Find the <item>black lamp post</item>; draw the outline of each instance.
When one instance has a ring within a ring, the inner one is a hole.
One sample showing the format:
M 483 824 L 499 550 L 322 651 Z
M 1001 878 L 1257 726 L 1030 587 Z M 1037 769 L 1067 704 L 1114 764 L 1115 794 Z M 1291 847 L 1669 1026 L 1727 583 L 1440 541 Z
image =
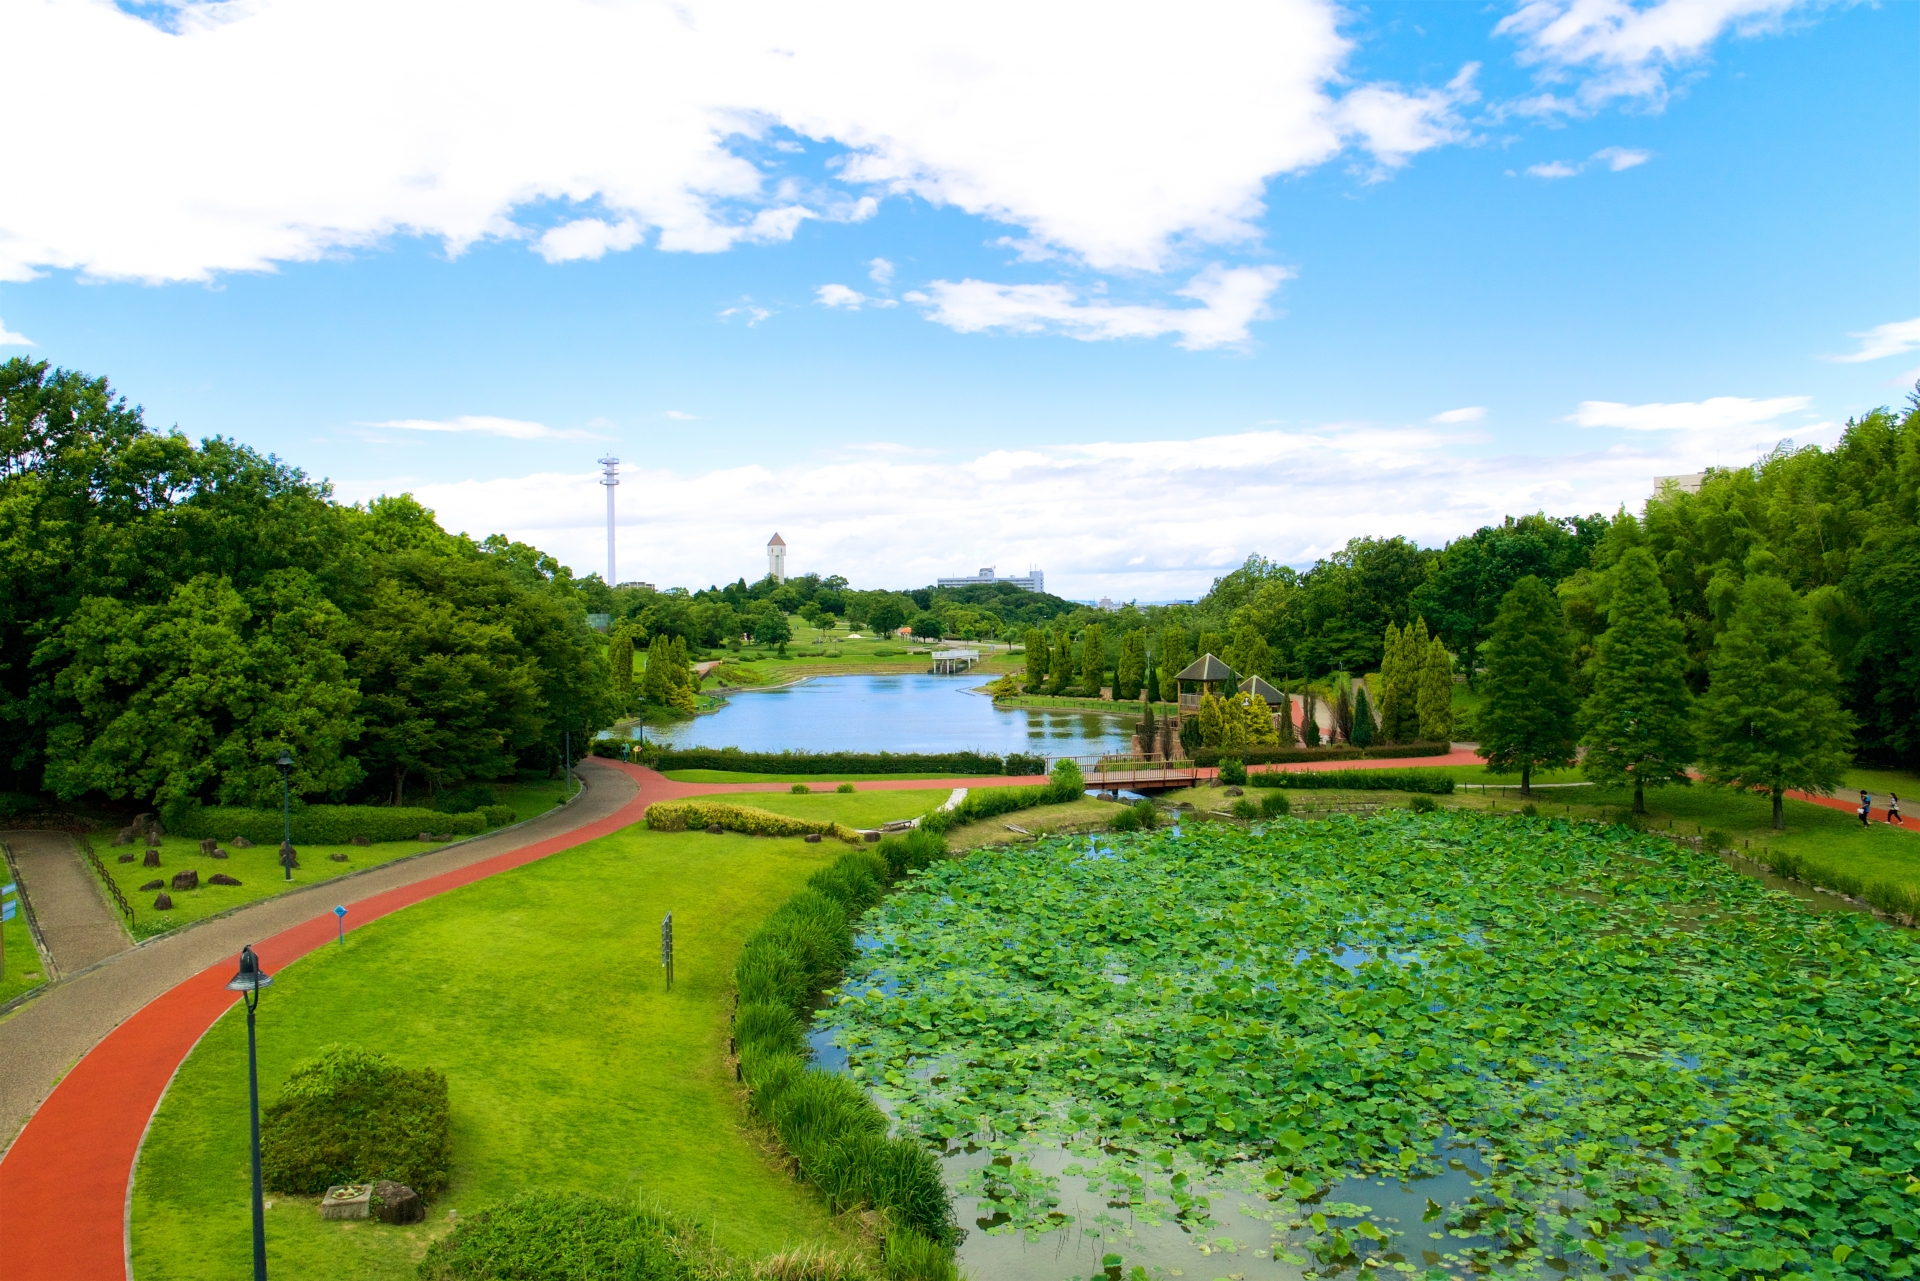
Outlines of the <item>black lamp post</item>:
M 255 1014 L 261 989 L 273 983 L 271 977 L 261 970 L 254 950 L 248 944 L 241 953 L 238 971 L 225 987 L 241 992 L 247 1013 L 252 1193 L 253 1281 L 267 1281 L 265 1243 L 255 1025 Z
M 290 772 L 294 762 L 289 752 L 284 747 L 276 763 L 282 775 L 283 783 L 283 845 L 281 849 L 281 859 L 285 872 L 285 880 L 290 881 L 294 861 L 289 855 L 291 844 L 290 817 Z

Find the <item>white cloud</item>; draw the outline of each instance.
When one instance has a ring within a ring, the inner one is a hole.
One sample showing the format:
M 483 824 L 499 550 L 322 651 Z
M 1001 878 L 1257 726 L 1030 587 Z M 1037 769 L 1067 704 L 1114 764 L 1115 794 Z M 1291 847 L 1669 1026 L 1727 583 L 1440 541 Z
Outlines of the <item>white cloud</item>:
M 1435 414 L 1429 421 L 1436 424 L 1449 425 L 1462 424 L 1480 421 L 1485 415 L 1485 406 L 1472 406 L 1459 408 Z
M 1860 349 L 1852 353 L 1826 358 L 1839 363 L 1859 363 L 1904 353 L 1920 346 L 1920 318 L 1883 324 L 1863 332 L 1853 333 L 1849 336 L 1860 340 Z
M 10 331 L 5 327 L 4 322 L 0 322 L 0 346 L 32 346 L 37 345 L 21 334 Z
M 818 287 L 815 298 L 823 306 L 857 310 L 867 303 L 883 308 L 897 306 L 896 300 L 870 297 L 841 284 L 832 283 Z
M 1606 163 L 1612 171 L 1619 172 L 1646 163 L 1653 154 L 1647 150 L 1615 146 L 1611 146 L 1595 152 L 1591 159 Z
M 1196 438 L 1052 445 L 928 456 L 896 448 L 854 449 L 780 468 L 757 465 L 690 473 L 630 467 L 620 494 L 620 560 L 626 576 L 697 587 L 757 572 L 766 536 L 777 527 L 789 542 L 791 570 L 846 573 L 857 585 L 920 586 L 943 574 L 987 564 L 1045 568 L 1050 588 L 1069 596 L 1156 599 L 1191 596 L 1252 551 L 1298 565 L 1331 552 L 1358 534 L 1403 534 L 1431 547 L 1509 514 L 1610 512 L 1623 503 L 1635 509 L 1653 492 L 1655 476 L 1694 472 L 1717 459 L 1698 433 L 1638 434 L 1599 448 L 1575 428 L 1550 428 L 1540 439 L 1545 453 L 1495 454 L 1447 429 L 1335 425 Z M 582 573 L 603 565 L 605 497 L 593 470 L 484 481 L 433 483 L 413 490 L 453 530 L 508 533 L 548 549 Z M 342 496 L 355 500 L 394 489 L 376 482 L 340 482 Z M 1818 424 L 1793 429 L 1803 442 L 1838 429 Z M 1725 456 L 1727 463 L 1751 462 L 1749 452 Z
M 1574 176 L 1581 172 L 1581 168 L 1561 161 L 1552 161 L 1531 166 L 1525 171 L 1531 175 L 1547 179 L 1556 179 Z
M 895 274 L 895 268 L 893 264 L 883 257 L 877 257 L 871 260 L 869 275 L 874 282 L 884 289 L 889 287 Z
M 1096 0 L 1042 6 L 985 0 L 959 11 L 870 0 L 827 6 L 704 0 L 426 0 L 401 6 L 377 0 L 178 0 L 161 28 L 104 0 L 28 1 L 0 6 L 0 47 L 35 51 L 0 76 L 0 118 L 34 121 L 41 180 L 0 187 L 0 280 L 67 268 L 94 277 L 176 281 L 309 259 L 406 233 L 439 239 L 455 254 L 482 238 L 518 239 L 556 263 L 635 248 L 706 252 L 788 238 L 806 218 L 871 218 L 880 196 L 908 193 L 1013 227 L 1026 240 L 1099 269 L 1162 269 L 1194 247 L 1254 241 L 1266 182 L 1357 151 L 1385 168 L 1465 136 L 1456 110 L 1473 97 L 1470 68 L 1439 89 L 1350 81 L 1336 0 L 1283 0 L 1121 16 Z M 827 144 L 830 180 L 795 181 L 780 169 L 796 139 Z
M 443 420 L 407 419 L 358 423 L 364 427 L 431 433 L 454 433 L 487 435 L 517 440 L 602 440 L 611 438 L 576 429 L 558 429 L 536 422 L 489 416 L 462 416 Z
M 1718 397 L 1699 402 L 1659 403 L 1636 405 L 1615 402 L 1583 401 L 1570 420 L 1586 428 L 1607 427 L 1639 431 L 1716 431 L 1770 422 L 1783 414 L 1801 410 L 1812 402 L 1808 396 L 1761 399 Z
M 1536 114 L 1587 114 L 1623 98 L 1658 108 L 1670 93 L 1669 77 L 1707 58 L 1711 46 L 1728 31 L 1746 37 L 1777 30 L 1788 11 L 1816 6 L 1824 0 L 1621 0 L 1525 0 L 1495 27 L 1495 33 L 1518 39 L 1520 62 L 1536 67 L 1542 93 L 1514 108 Z M 1562 97 L 1555 89 L 1572 84 L 1572 97 Z
M 699 421 L 699 416 L 679 410 L 667 410 L 661 415 L 673 421 Z
M 754 327 L 766 319 L 770 318 L 774 313 L 769 309 L 743 302 L 742 304 L 727 308 L 718 313 L 718 318 L 724 321 L 737 316 L 745 316 L 747 327 Z
M 1271 315 L 1267 300 L 1292 271 L 1276 266 L 1226 268 L 1214 263 L 1190 280 L 1176 295 L 1196 300 L 1199 306 L 1181 307 L 1085 300 L 1080 290 L 1057 284 L 1000 284 L 972 279 L 953 282 L 938 280 L 904 297 L 930 306 L 929 318 L 962 333 L 996 330 L 1018 333 L 1054 332 L 1085 341 L 1179 335 L 1181 347 L 1196 350 L 1245 343 L 1250 322 Z

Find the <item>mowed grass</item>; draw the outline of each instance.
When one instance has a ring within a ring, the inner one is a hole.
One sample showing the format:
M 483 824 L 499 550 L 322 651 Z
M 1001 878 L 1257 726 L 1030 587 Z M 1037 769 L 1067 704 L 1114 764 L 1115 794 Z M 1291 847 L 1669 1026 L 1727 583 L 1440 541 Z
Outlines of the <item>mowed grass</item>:
M 267 1217 L 270 1272 L 282 1277 L 409 1279 L 429 1240 L 450 1229 L 449 1210 L 463 1217 L 525 1190 L 635 1193 L 709 1222 L 720 1243 L 746 1256 L 805 1242 L 842 1243 L 821 1201 L 775 1166 L 756 1143 L 726 1064 L 731 970 L 744 937 L 844 846 L 704 833 L 654 833 L 635 827 L 430 900 L 368 925 L 279 972 L 260 1004 L 262 1100 L 276 1099 L 293 1065 L 330 1042 L 351 1042 L 448 1075 L 453 1118 L 453 1186 L 429 1205 L 426 1222 L 409 1227 L 321 1220 L 313 1197 L 276 1197 Z M 248 1256 L 245 1017 L 235 1009 L 217 1024 L 184 1063 L 155 1118 L 138 1161 L 132 1201 L 132 1261 L 138 1281 L 245 1276 Z M 668 994 L 659 962 L 659 924 L 669 909 L 676 919 L 676 982 Z
M 4 975 L 0 975 L 0 1003 L 4 1003 L 44 984 L 46 979 L 40 957 L 33 943 L 25 910 L 17 910 L 13 919 L 0 926 L 0 945 L 4 950 Z M 0 884 L 11 882 L 11 873 L 5 873 L 7 879 Z
M 737 802 L 788 816 L 806 818 L 828 818 L 851 827 L 872 828 L 884 823 L 917 817 L 945 803 L 952 788 L 856 791 L 850 794 L 836 794 L 829 789 L 825 794 L 796 794 L 789 792 L 728 793 L 705 799 Z

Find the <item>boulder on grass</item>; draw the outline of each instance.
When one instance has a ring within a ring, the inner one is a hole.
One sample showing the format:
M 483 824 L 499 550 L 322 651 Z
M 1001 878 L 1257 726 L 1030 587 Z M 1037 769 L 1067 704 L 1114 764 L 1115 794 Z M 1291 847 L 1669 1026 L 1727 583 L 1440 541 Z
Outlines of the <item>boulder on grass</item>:
M 171 888 L 177 890 L 194 890 L 199 888 L 199 874 L 197 869 L 189 868 L 176 873 L 172 878 Z
M 219 860 L 224 860 L 229 857 L 228 853 L 225 849 L 221 848 L 216 845 L 210 852 L 210 857 Z
M 279 850 L 278 861 L 283 868 L 296 869 L 300 867 L 297 856 L 297 852 L 291 843 L 283 841 Z
M 256 844 L 242 835 L 234 838 L 231 843 L 236 848 L 251 848 Z
M 881 832 L 876 831 L 869 831 L 864 834 L 864 841 L 871 843 L 878 843 L 882 838 Z
M 123 846 L 133 843 L 136 833 L 130 826 L 117 832 L 111 843 L 114 846 Z
M 155 879 L 144 884 L 140 887 L 140 891 L 144 892 L 164 889 L 166 884 L 165 879 Z
M 357 846 L 369 846 L 371 843 L 370 838 L 362 835 L 350 836 L 350 844 Z
M 199 843 L 199 852 L 203 855 L 214 855 L 218 849 L 218 845 L 217 840 L 210 838 L 203 838 Z
M 822 839 L 821 833 L 807 833 L 804 838 L 806 843 L 820 843 Z
M 708 834 L 722 834 L 724 829 L 719 824 L 713 824 L 708 826 L 705 830 Z
M 163 891 L 156 896 L 153 906 L 158 911 L 169 911 L 174 907 L 173 902 L 169 895 Z
M 136 856 L 133 852 L 129 851 L 118 856 L 118 862 L 123 863 L 130 863 L 134 861 Z
M 432 834 L 425 832 L 421 832 L 417 834 L 416 839 L 423 842 L 430 842 L 435 839 Z
M 209 884 L 214 885 L 237 886 L 241 885 L 240 881 L 226 873 L 215 873 L 207 879 Z
M 409 1186 L 390 1180 L 380 1180 L 373 1187 L 373 1200 L 375 1211 L 380 1221 L 390 1224 L 405 1224 L 419 1222 L 424 1218 L 424 1200 Z
M 143 867 L 156 868 L 161 866 L 158 848 L 148 847 L 145 852 L 142 862 Z
M 1225 789 L 1223 795 L 1229 797 L 1239 797 L 1244 795 L 1244 790 L 1236 785 Z
M 343 853 L 336 852 L 328 856 L 330 860 L 339 863 L 343 863 L 348 861 L 348 856 Z

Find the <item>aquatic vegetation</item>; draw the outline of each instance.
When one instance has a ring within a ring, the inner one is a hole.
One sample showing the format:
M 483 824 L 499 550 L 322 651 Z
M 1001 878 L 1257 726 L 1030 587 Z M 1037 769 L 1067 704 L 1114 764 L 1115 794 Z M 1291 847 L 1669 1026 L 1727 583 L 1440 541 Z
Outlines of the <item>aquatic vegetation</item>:
M 1291 1245 L 1330 1272 L 1371 1260 L 1407 1271 L 1434 1228 L 1481 1244 L 1452 1259 L 1509 1273 L 1629 1271 L 1658 1278 L 1911 1277 L 1916 1253 L 1920 1019 L 1908 995 L 1920 978 L 1920 946 L 1911 934 L 1848 914 L 1813 914 L 1703 854 L 1619 826 L 1400 811 L 1370 819 L 1199 827 L 1053 841 L 934 864 L 868 915 L 844 995 L 828 1014 L 855 1073 L 906 1127 L 941 1149 L 992 1154 L 961 1186 L 994 1210 L 985 1230 L 1042 1233 L 1066 1224 L 1039 1153 L 1067 1150 L 1116 1205 L 1206 1231 L 1218 1188 L 1262 1193 Z M 1472 1195 L 1430 1211 L 1425 1225 L 1378 1221 L 1327 1196 L 1350 1177 L 1416 1180 L 1448 1170 L 1474 1170 Z

